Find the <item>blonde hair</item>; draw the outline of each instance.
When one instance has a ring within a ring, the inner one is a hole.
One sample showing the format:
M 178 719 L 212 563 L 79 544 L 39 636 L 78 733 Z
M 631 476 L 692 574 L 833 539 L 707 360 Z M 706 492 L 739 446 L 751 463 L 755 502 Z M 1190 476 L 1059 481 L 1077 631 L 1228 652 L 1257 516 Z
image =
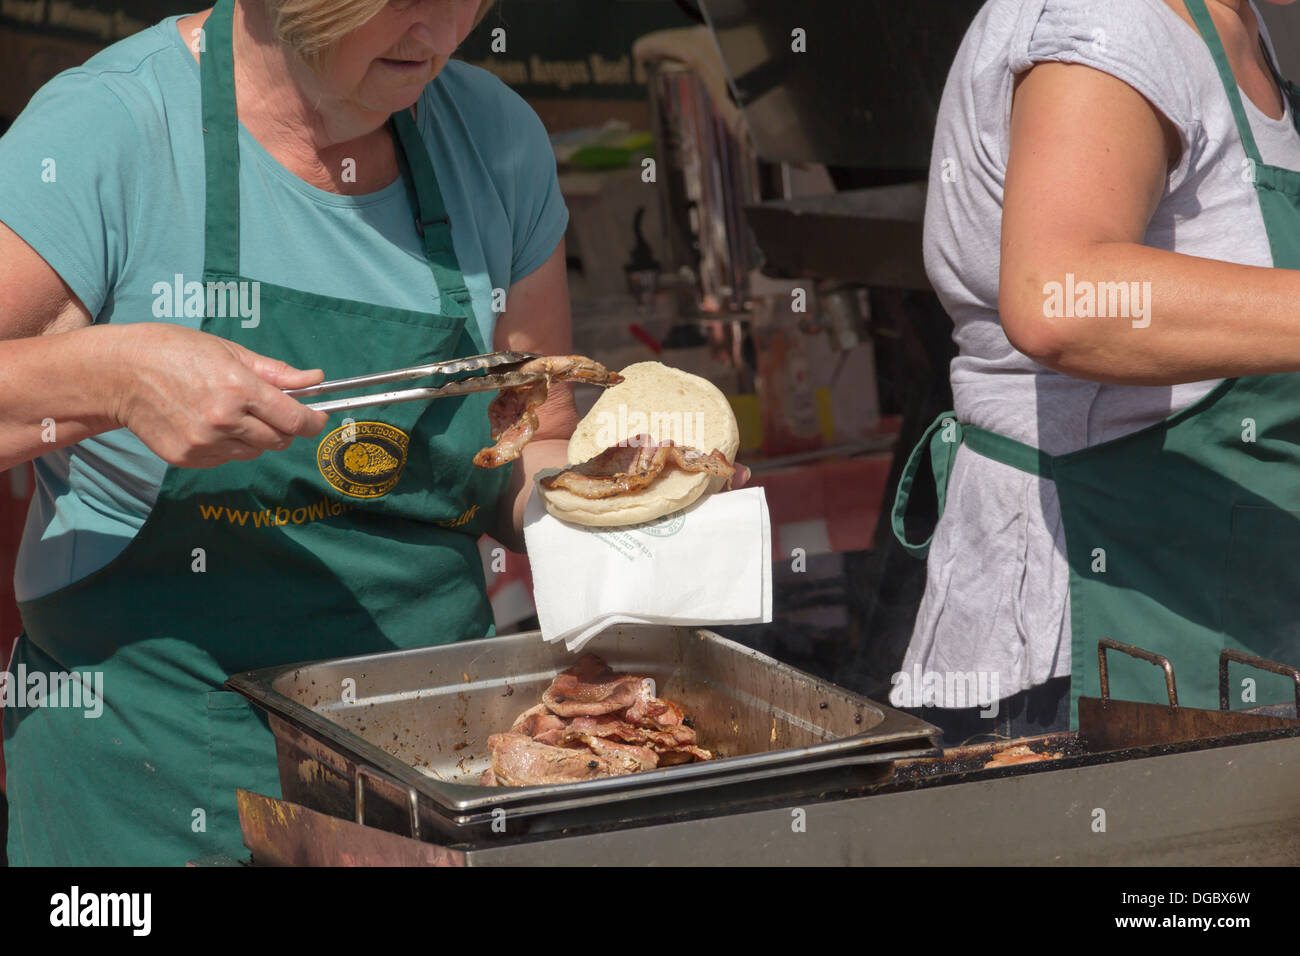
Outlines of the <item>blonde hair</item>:
M 293 49 L 302 60 L 314 67 L 318 67 L 327 53 L 349 33 L 365 24 L 382 10 L 390 0 L 265 0 L 266 7 L 277 35 Z M 474 26 L 480 23 L 496 0 L 481 0 Z

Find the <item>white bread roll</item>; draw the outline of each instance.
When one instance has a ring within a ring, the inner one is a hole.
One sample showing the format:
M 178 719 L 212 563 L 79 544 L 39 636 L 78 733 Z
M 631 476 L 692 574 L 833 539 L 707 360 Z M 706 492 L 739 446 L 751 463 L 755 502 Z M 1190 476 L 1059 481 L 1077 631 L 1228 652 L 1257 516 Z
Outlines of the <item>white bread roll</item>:
M 609 447 L 640 434 L 648 434 L 657 442 L 669 440 L 707 454 L 719 449 L 732 464 L 739 448 L 739 429 L 731 406 L 723 393 L 708 380 L 656 362 L 641 362 L 622 369 L 623 383 L 605 390 L 586 417 L 579 423 L 568 445 L 567 456 L 570 466 L 588 461 Z M 648 521 L 687 507 L 707 492 L 719 491 L 727 483 L 725 478 L 668 468 L 647 487 L 635 492 L 602 499 L 588 499 L 563 489 L 538 488 L 549 513 L 562 520 L 591 527 L 619 527 Z

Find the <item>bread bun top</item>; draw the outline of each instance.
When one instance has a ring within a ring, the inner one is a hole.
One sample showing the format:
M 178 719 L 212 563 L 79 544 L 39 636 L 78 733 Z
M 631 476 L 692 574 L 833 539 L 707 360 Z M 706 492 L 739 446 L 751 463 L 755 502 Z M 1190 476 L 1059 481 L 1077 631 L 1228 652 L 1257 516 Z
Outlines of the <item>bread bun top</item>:
M 739 430 L 732 407 L 723 393 L 707 379 L 655 362 L 640 362 L 622 369 L 623 383 L 605 390 L 570 438 L 567 454 L 568 464 L 575 465 L 589 460 L 608 448 L 646 433 L 656 442 L 669 441 L 707 453 L 719 450 L 733 463 L 739 447 Z M 707 492 L 720 490 L 726 479 L 669 468 L 645 488 L 633 493 L 600 499 L 587 499 L 563 489 L 538 488 L 549 513 L 563 520 L 592 527 L 614 527 L 642 523 L 687 507 Z

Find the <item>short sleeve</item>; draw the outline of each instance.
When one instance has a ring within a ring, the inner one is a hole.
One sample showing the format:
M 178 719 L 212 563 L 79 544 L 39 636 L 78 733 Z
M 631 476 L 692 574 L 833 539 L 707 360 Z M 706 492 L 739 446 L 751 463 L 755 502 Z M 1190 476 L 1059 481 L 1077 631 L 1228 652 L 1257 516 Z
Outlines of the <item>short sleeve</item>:
M 1172 31 L 1193 29 L 1157 0 L 1040 0 L 1041 12 L 1011 52 L 1011 71 L 1016 74 L 1039 62 L 1059 62 L 1086 65 L 1120 79 L 1141 94 L 1177 128 L 1185 151 L 1199 122 L 1196 98 Z
M 513 146 L 514 206 L 511 210 L 513 248 L 511 266 L 511 283 L 516 282 L 542 265 L 556 249 L 567 228 L 569 214 L 560 189 L 555 158 L 547 131 L 534 110 L 515 92 L 507 91 L 507 140 Z
M 99 314 L 124 270 L 130 226 L 139 208 L 141 158 L 131 158 L 140 147 L 134 123 L 121 100 L 98 76 L 75 70 L 58 75 L 40 89 L 0 141 L 0 219 L 27 243 L 61 276 L 93 317 Z

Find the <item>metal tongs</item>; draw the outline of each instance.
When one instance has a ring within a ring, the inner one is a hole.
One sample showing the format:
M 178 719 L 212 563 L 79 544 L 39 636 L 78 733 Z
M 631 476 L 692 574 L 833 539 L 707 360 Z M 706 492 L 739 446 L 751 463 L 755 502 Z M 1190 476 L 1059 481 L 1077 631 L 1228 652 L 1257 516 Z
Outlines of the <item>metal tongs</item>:
M 489 369 L 494 371 L 484 375 L 471 375 L 439 385 L 376 393 L 308 404 L 308 408 L 330 412 L 425 399 L 441 398 L 526 385 L 546 377 L 543 371 L 521 372 L 520 367 L 527 362 L 542 357 L 538 354 L 516 351 L 501 351 L 424 365 L 325 382 L 309 387 L 284 390 L 286 395 L 300 399 L 370 386 L 433 376 L 449 376 Z

